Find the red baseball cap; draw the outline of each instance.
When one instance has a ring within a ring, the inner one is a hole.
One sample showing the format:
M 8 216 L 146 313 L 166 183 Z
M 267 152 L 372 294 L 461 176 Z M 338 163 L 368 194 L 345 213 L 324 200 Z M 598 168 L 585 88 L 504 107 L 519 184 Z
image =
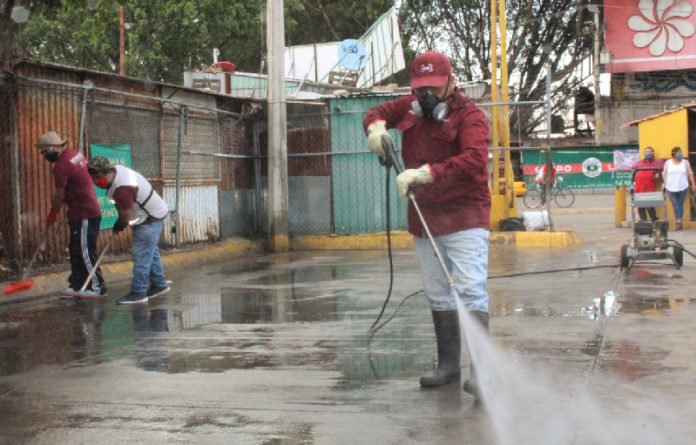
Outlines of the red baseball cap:
M 432 87 L 441 87 L 446 84 L 452 72 L 452 67 L 449 58 L 444 54 L 434 51 L 428 51 L 417 56 L 413 61 L 411 65 L 411 81 L 410 85 L 413 89 L 427 86 Z

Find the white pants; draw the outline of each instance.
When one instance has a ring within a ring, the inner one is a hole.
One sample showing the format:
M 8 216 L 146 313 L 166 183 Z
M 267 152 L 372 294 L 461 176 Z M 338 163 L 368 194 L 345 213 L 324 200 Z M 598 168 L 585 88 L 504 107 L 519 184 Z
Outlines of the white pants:
M 488 312 L 488 303 L 489 297 L 485 289 L 487 277 L 489 231 L 481 228 L 474 228 L 434 238 L 439 251 L 443 258 L 446 267 L 454 282 L 454 287 L 465 308 L 470 311 Z M 436 311 L 457 310 L 457 305 L 455 292 L 449 285 L 445 274 L 428 238 L 414 237 L 415 251 L 419 261 L 424 289 L 431 310 Z

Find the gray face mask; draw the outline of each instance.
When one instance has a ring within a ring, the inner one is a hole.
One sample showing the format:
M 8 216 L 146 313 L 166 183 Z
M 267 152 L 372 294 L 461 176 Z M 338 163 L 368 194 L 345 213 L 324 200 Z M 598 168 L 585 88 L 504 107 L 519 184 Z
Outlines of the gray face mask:
M 428 91 L 417 101 L 412 101 L 412 106 L 414 113 L 417 117 L 423 117 L 441 122 L 446 116 L 448 112 L 448 106 L 444 102 L 440 102 L 435 95 L 434 95 L 429 91 Z

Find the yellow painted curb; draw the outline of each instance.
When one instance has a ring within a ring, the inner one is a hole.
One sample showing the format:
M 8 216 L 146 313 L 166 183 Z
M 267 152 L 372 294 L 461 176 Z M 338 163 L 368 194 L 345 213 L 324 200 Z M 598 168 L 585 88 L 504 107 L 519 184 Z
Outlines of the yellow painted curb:
M 387 249 L 386 233 L 382 233 L 347 235 L 310 235 L 296 236 L 291 239 L 291 249 L 296 250 L 350 250 L 373 249 Z M 582 244 L 574 232 L 569 231 L 551 232 L 540 231 L 536 232 L 520 232 L 490 232 L 490 243 L 498 245 L 512 245 L 518 247 L 564 247 Z M 401 231 L 391 233 L 392 248 L 397 249 L 413 248 L 413 237 L 409 233 Z
M 253 241 L 242 238 L 237 238 L 203 248 L 199 244 L 198 248 L 185 251 L 161 251 L 163 266 L 166 270 L 201 264 L 226 258 L 231 258 L 253 253 L 260 253 L 265 251 L 265 245 L 259 241 Z M 70 270 L 54 273 L 47 273 L 33 277 L 34 285 L 37 292 L 48 292 L 67 288 L 67 280 Z M 131 277 L 133 265 L 130 260 L 102 264 L 101 268 L 106 282 L 125 280 Z
M 503 245 L 512 245 L 519 248 L 528 247 L 565 247 L 579 245 L 581 244 L 575 233 L 566 231 L 558 232 L 536 231 L 525 232 L 524 230 L 517 232 L 493 232 L 490 236 L 490 244 Z
M 291 249 L 296 250 L 352 250 L 383 249 L 387 249 L 387 239 L 385 231 L 380 233 L 347 235 L 308 235 L 292 236 L 290 243 Z M 408 232 L 402 231 L 394 231 L 390 233 L 392 248 L 397 249 L 404 249 L 413 247 L 413 237 Z

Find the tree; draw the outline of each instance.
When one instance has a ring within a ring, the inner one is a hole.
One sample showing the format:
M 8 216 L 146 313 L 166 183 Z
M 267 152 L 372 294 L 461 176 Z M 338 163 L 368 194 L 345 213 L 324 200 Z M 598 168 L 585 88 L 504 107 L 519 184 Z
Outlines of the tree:
M 9 71 L 15 63 L 22 59 L 23 55 L 23 51 L 18 42 L 19 37 L 28 17 L 28 10 L 25 4 L 29 2 L 23 0 L 5 0 L 0 3 L 0 69 Z
M 212 49 L 217 46 L 223 55 L 237 58 L 239 68 L 258 67 L 257 59 L 260 49 L 260 1 L 232 2 L 221 0 L 170 0 L 166 2 L 155 0 L 63 0 L 52 3 L 31 2 L 31 17 L 22 36 L 28 55 L 32 58 L 105 71 L 118 71 L 119 35 L 118 12 L 120 3 L 124 6 L 128 25 L 126 36 L 126 72 L 131 76 L 160 81 L 180 83 L 183 78 L 183 72 L 212 63 Z
M 546 65 L 550 64 L 554 86 L 554 107 L 555 111 L 571 109 L 569 101 L 580 83 L 573 72 L 588 55 L 592 47 L 594 27 L 588 23 L 591 19 L 586 7 L 588 0 L 507 0 L 507 38 L 511 101 L 530 101 L 543 100 L 545 96 Z M 490 0 L 404 0 L 401 11 L 402 31 L 405 41 L 419 52 L 428 49 L 439 49 L 451 56 L 455 73 L 460 80 L 482 80 L 491 78 L 490 47 Z M 520 106 L 518 123 L 516 112 L 510 116 L 512 131 L 520 130 L 522 134 L 529 135 L 546 118 L 527 106 Z
M 233 61 L 240 71 L 261 72 L 265 53 L 265 22 L 266 0 L 167 0 L 53 0 L 30 2 L 31 15 L 21 40 L 31 58 L 105 71 L 118 72 L 119 48 L 118 7 L 123 4 L 129 28 L 126 33 L 126 71 L 129 76 L 181 84 L 184 71 L 196 69 L 212 64 L 212 48 L 220 49 L 221 59 Z M 287 45 L 332 41 L 361 36 L 375 20 L 393 4 L 393 0 L 377 0 L 367 5 L 362 1 L 342 2 L 334 0 L 285 0 Z
M 362 36 L 377 19 L 394 5 L 394 0 L 375 0 L 371 1 L 357 0 L 286 0 L 286 44 L 295 45 L 339 41 L 350 38 L 356 39 Z

